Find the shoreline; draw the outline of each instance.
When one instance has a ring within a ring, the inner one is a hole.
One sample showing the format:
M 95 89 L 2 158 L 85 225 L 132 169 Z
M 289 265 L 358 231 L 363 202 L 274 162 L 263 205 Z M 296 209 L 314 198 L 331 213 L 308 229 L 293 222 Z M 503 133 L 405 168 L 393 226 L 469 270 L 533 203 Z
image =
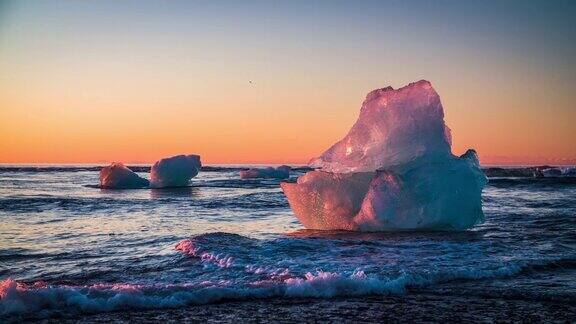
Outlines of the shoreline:
M 328 299 L 312 298 L 286 298 L 223 302 L 212 304 L 190 306 L 174 309 L 131 310 L 117 312 L 62 316 L 43 319 L 13 318 L 8 321 L 19 322 L 23 320 L 44 323 L 88 323 L 114 322 L 118 323 L 135 322 L 141 323 L 152 322 L 264 322 L 437 322 L 455 321 L 476 322 L 571 322 L 576 320 L 576 306 L 566 302 L 517 298 L 509 298 L 478 296 L 462 296 L 429 292 L 425 291 L 403 295 L 348 297 L 341 297 Z

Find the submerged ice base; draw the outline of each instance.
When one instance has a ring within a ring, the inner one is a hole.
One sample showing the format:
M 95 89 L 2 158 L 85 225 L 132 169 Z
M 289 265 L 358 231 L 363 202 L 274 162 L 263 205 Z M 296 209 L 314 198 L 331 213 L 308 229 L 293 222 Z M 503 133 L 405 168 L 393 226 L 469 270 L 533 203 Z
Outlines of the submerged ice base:
M 397 90 L 390 87 L 373 91 L 369 93 L 361 109 L 359 118 L 347 135 L 317 158 L 311 161 L 311 166 L 321 169 L 309 172 L 298 179 L 296 183 L 282 183 L 281 186 L 295 214 L 305 227 L 312 229 L 371 231 L 420 230 L 461 230 L 469 228 L 483 220 L 481 201 L 481 192 L 487 180 L 480 168 L 476 151 L 470 150 L 460 157 L 452 155 L 450 131 L 444 122 L 444 112 L 438 95 L 428 81 L 419 81 Z

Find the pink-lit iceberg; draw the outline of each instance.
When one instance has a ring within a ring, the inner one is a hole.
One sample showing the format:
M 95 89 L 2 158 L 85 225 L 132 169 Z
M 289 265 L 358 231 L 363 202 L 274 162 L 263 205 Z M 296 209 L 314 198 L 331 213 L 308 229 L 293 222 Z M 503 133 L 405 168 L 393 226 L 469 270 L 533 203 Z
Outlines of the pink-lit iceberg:
M 192 178 L 196 176 L 201 168 L 200 156 L 196 155 L 180 155 L 162 159 L 154 164 L 151 169 L 151 176 L 150 186 L 153 188 L 178 187 L 188 186 Z
M 483 220 L 481 201 L 481 192 L 487 180 L 480 168 L 476 151 L 470 150 L 460 157 L 451 154 L 451 141 L 449 128 L 445 125 L 443 108 L 438 95 L 428 81 L 420 81 L 396 90 L 389 87 L 372 91 L 363 103 L 358 120 L 346 136 L 317 158 L 311 161 L 311 166 L 321 169 L 309 172 L 298 179 L 296 183 L 281 183 L 282 188 L 295 214 L 305 227 L 312 229 L 374 231 L 419 230 L 459 230 L 466 229 Z
M 149 181 L 137 175 L 137 174 L 121 163 L 117 162 L 113 162 L 111 165 L 104 167 L 100 172 L 99 178 L 100 180 L 100 187 L 108 189 L 126 189 L 147 188 L 149 185 Z
M 246 170 L 240 170 L 240 179 L 261 178 L 286 179 L 290 177 L 291 167 L 284 165 L 275 168 L 271 167 L 263 168 L 253 168 Z

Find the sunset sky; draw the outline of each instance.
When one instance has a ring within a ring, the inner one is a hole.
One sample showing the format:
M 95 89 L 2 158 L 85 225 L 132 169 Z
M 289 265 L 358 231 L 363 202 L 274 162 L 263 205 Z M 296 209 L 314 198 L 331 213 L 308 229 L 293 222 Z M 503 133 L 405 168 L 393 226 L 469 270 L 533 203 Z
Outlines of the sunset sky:
M 0 1 L 0 163 L 103 163 L 107 162 L 148 163 L 165 156 L 186 153 L 200 154 L 204 163 L 305 163 L 345 135 L 356 119 L 362 101 L 370 90 L 390 85 L 396 88 L 421 79 L 430 80 L 443 101 L 447 123 L 452 130 L 454 153 L 459 154 L 471 147 L 478 151 L 483 163 L 576 163 L 576 1 L 162 1 Z

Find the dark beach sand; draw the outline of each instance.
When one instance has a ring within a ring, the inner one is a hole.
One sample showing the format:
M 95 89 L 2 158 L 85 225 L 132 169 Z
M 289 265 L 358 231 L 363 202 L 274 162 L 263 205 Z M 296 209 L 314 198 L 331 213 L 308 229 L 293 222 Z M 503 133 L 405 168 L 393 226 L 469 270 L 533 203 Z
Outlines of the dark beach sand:
M 200 306 L 192 306 L 182 309 L 119 312 L 91 315 L 74 318 L 43 320 L 47 323 L 56 322 L 136 322 L 140 323 L 153 322 L 292 322 L 296 323 L 309 322 L 458 322 L 573 322 L 576 318 L 576 307 L 575 303 L 552 301 L 537 301 L 526 299 L 509 299 L 489 297 L 468 297 L 421 293 L 402 296 L 379 296 L 326 299 L 283 299 L 230 302 Z

